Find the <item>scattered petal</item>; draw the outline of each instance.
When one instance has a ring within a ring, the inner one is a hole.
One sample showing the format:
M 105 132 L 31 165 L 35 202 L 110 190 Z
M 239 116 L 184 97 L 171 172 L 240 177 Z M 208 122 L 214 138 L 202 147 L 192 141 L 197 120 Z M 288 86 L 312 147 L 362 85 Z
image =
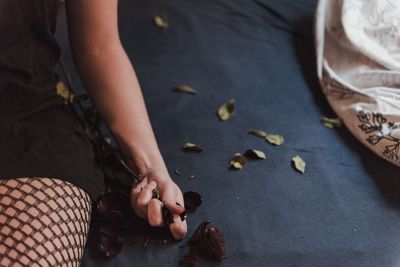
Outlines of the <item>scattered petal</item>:
M 251 129 L 249 132 L 249 133 L 254 135 L 258 137 L 265 138 L 267 135 L 268 134 L 264 131 L 263 130 Z
M 197 255 L 189 252 L 188 254 L 183 257 L 179 263 L 179 266 L 182 267 L 198 267 L 199 265 L 199 259 Z
M 304 173 L 305 172 L 306 164 L 303 159 L 299 156 L 298 155 L 294 157 L 293 156 L 292 161 L 294 164 L 295 169 L 302 173 Z
M 169 23 L 167 17 L 164 15 L 156 15 L 154 18 L 154 24 L 158 27 L 163 28 L 167 28 L 169 27 Z
M 238 153 L 234 155 L 234 156 L 230 161 L 230 167 L 234 169 L 240 170 L 243 169 L 243 168 L 247 161 L 245 156 L 244 156 L 239 153 Z
M 186 143 L 185 145 L 184 143 L 183 149 L 184 151 L 195 152 L 200 152 L 202 151 L 202 147 L 199 146 L 199 145 L 191 143 Z
M 223 121 L 230 119 L 235 113 L 235 101 L 236 100 L 232 99 L 230 100 L 219 108 L 217 112 L 217 114 L 220 120 Z
M 114 217 L 106 221 L 101 223 L 100 228 L 100 232 L 103 234 L 110 236 L 115 236 L 119 234 L 125 227 L 125 225 L 123 217 L 115 216 Z
M 110 212 L 114 213 L 118 212 L 122 213 L 124 208 L 129 205 L 129 198 L 126 194 L 118 192 L 105 192 L 100 195 L 100 196 L 97 202 L 97 209 L 100 214 L 106 214 Z
M 162 207 L 163 223 L 164 221 L 166 225 L 169 225 L 173 223 L 174 221 L 173 222 L 173 217 L 171 213 L 165 206 L 164 204 Z
M 245 152 L 245 156 L 249 158 L 250 159 L 264 159 L 265 161 L 266 157 L 266 156 L 264 152 L 259 150 L 251 149 L 250 149 Z
M 217 228 L 215 227 L 211 227 L 209 228 L 208 229 L 207 240 L 206 245 L 207 243 L 208 250 L 216 259 L 220 260 L 226 257 L 225 242 L 223 233 Z
M 115 257 L 122 249 L 123 245 L 123 241 L 121 237 L 117 236 L 110 236 L 105 234 L 101 234 L 100 238 L 100 242 L 98 247 L 101 253 L 106 257 L 110 259 Z
M 206 238 L 208 232 L 207 225 L 211 223 L 211 221 L 210 220 L 206 220 L 202 222 L 197 228 L 188 242 L 190 244 L 194 244 Z
M 267 137 L 266 135 L 265 140 L 271 144 L 276 145 L 278 146 L 283 144 L 284 142 L 284 137 L 282 135 L 274 134 L 267 134 Z
M 325 127 L 332 128 L 336 127 L 337 128 L 342 127 L 343 123 L 343 122 L 341 118 L 333 118 L 321 117 L 321 121 Z
M 176 88 L 175 89 L 174 91 L 182 93 L 190 94 L 195 95 L 198 93 L 196 90 L 191 87 L 187 85 L 181 85 Z
M 189 178 L 190 179 L 194 179 L 196 177 L 194 175 L 190 175 Z
M 225 241 L 222 232 L 218 228 L 214 227 L 207 227 L 211 223 L 208 219 L 200 224 L 188 242 L 190 246 L 191 252 L 198 248 L 202 250 L 212 256 L 216 259 L 220 260 L 227 257 L 226 256 Z
M 197 193 L 192 191 L 188 191 L 183 194 L 184 201 L 185 205 L 185 209 L 189 212 L 193 212 L 202 204 L 201 195 Z

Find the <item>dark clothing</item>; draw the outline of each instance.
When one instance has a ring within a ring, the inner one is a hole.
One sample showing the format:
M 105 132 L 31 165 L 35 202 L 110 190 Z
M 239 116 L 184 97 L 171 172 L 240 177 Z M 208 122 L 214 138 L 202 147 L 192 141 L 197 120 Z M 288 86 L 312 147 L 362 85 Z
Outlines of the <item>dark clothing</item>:
M 54 177 L 68 181 L 79 186 L 90 194 L 93 201 L 104 189 L 104 174 L 95 161 L 93 147 L 77 119 L 64 104 L 63 98 L 56 93 L 56 85 L 58 81 L 54 68 L 60 56 L 60 48 L 54 36 L 59 0 L 0 0 L 0 179 L 5 179 L 21 177 Z

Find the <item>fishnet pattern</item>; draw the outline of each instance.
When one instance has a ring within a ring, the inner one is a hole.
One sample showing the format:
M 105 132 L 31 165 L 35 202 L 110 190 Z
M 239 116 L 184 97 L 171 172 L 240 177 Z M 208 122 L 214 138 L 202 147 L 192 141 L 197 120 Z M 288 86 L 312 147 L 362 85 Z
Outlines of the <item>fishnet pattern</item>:
M 92 205 L 90 197 L 84 190 L 66 181 L 53 178 L 32 177 L 30 178 L 0 179 L 0 266 L 79 266 L 88 235 Z

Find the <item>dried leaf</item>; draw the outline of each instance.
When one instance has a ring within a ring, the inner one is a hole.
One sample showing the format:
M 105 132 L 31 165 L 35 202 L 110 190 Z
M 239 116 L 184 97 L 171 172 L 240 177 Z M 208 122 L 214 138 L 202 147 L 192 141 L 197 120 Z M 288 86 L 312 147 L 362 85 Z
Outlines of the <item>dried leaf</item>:
M 68 100 L 70 95 L 71 95 L 70 91 L 67 88 L 65 84 L 61 81 L 59 81 L 56 86 L 56 90 L 57 94 L 61 96 L 65 99 Z
M 284 142 L 284 137 L 282 135 L 274 134 L 267 134 L 267 137 L 266 135 L 265 140 L 271 144 L 276 145 L 278 146 L 283 144 Z
M 230 161 L 230 167 L 234 169 L 240 170 L 243 169 L 243 168 L 247 161 L 245 156 L 241 155 L 240 153 L 236 153 L 232 159 Z
M 333 129 L 331 128 L 334 128 L 334 125 L 332 123 L 326 122 L 322 122 L 325 127 Z
M 302 173 L 304 173 L 305 172 L 306 164 L 303 159 L 299 156 L 298 155 L 294 157 L 293 156 L 292 161 L 294 165 L 295 169 Z
M 176 175 L 180 176 L 181 175 L 181 171 L 179 169 L 175 169 L 175 171 L 174 171 Z
M 265 153 L 259 150 L 251 149 L 250 149 L 245 152 L 245 156 L 249 158 L 250 159 L 264 159 L 265 161 L 266 157 Z
M 163 28 L 167 28 L 169 27 L 169 23 L 167 17 L 164 15 L 156 15 L 154 18 L 154 24 L 158 27 Z
M 268 134 L 264 131 L 262 130 L 252 129 L 248 132 L 258 137 L 265 138 L 267 135 Z
M 196 95 L 198 92 L 194 89 L 191 87 L 187 85 L 181 85 L 176 88 L 175 89 L 176 92 L 191 94 Z
M 123 241 L 121 237 L 117 236 L 110 236 L 105 234 L 101 234 L 100 237 L 100 242 L 98 247 L 101 253 L 106 257 L 110 259 L 115 257 L 122 249 L 123 245 Z
M 223 121 L 230 119 L 235 113 L 235 101 L 236 100 L 232 99 L 230 100 L 219 108 L 217 112 L 217 114 L 220 120 Z
M 183 194 L 184 201 L 185 205 L 185 209 L 189 212 L 193 212 L 202 204 L 201 195 L 197 193 L 192 191 L 188 191 Z
M 184 143 L 183 149 L 184 151 L 195 152 L 200 152 L 202 151 L 202 147 L 199 146 L 199 145 L 191 143 L 186 143 L 185 145 Z
M 321 117 L 321 121 L 325 127 L 332 128 L 336 127 L 337 128 L 342 127 L 343 123 L 342 119 L 338 118 L 333 118 Z

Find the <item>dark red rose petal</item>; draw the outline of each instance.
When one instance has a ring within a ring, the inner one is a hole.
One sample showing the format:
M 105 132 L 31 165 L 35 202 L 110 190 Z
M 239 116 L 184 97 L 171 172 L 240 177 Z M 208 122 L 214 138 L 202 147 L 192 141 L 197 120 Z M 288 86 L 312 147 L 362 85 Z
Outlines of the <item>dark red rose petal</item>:
M 104 221 L 100 224 L 100 231 L 103 235 L 104 234 L 111 236 L 115 236 L 119 234 L 125 227 L 125 223 L 123 217 L 118 217 L 116 216 Z
M 195 231 L 194 233 L 188 242 L 189 244 L 193 244 L 201 241 L 202 240 L 206 239 L 208 230 L 207 229 L 207 225 L 211 223 L 211 221 L 207 220 L 203 222 L 202 222 Z
M 182 267 L 195 267 L 199 266 L 199 260 L 197 256 L 193 253 L 189 253 L 183 257 L 179 263 L 179 266 Z
M 100 238 L 100 242 L 98 247 L 101 253 L 106 257 L 110 259 L 116 257 L 122 249 L 123 245 L 123 241 L 121 237 L 117 236 L 111 236 L 103 234 L 101 234 Z
M 165 206 L 164 204 L 162 208 L 163 219 L 164 223 L 168 226 L 174 222 L 173 219 L 173 217 L 171 213 Z
M 218 228 L 214 227 L 210 227 L 209 229 L 208 227 L 207 240 L 206 238 L 207 248 L 208 252 L 212 254 L 215 258 L 220 259 L 226 258 L 226 254 L 225 243 L 223 234 Z
M 201 195 L 197 193 L 192 191 L 188 191 L 183 194 L 185 205 L 185 209 L 189 212 L 193 212 L 201 205 L 202 201 L 201 199 Z
M 100 214 L 102 214 L 106 213 L 110 211 L 119 211 L 122 213 L 126 207 L 129 203 L 129 197 L 124 193 L 110 191 L 112 192 L 105 192 L 101 194 L 97 203 L 97 209 Z

